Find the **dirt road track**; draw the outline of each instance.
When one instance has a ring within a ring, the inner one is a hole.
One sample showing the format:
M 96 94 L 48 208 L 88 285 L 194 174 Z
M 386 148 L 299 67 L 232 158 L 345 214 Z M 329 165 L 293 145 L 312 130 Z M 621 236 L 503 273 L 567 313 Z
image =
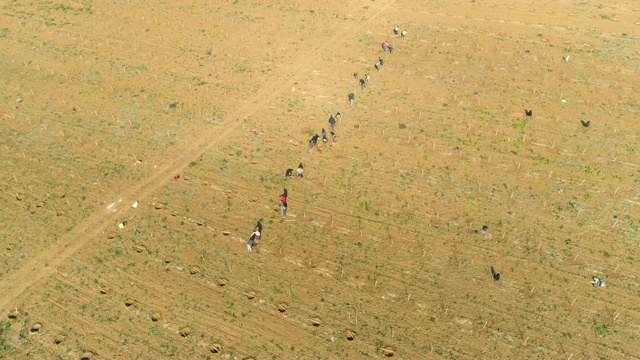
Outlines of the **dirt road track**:
M 259 91 L 254 98 L 248 99 L 245 104 L 226 120 L 223 126 L 227 131 L 214 134 L 205 134 L 180 157 L 165 164 L 146 180 L 130 186 L 128 192 L 119 194 L 113 193 L 104 197 L 110 202 L 121 199 L 125 202 L 134 199 L 145 199 L 171 180 L 171 174 L 178 174 L 192 161 L 209 149 L 214 148 L 218 142 L 234 133 L 242 124 L 242 119 L 256 113 L 273 99 L 290 89 L 296 81 L 313 69 L 315 63 L 314 59 L 319 59 L 321 54 L 329 48 L 346 42 L 352 39 L 352 35 L 360 31 L 370 22 L 374 20 L 395 2 L 394 1 L 376 2 L 364 15 L 368 19 L 346 32 L 341 32 L 299 60 L 289 67 L 288 76 L 284 82 L 273 83 Z M 114 213 L 99 211 L 89 217 L 51 245 L 49 249 L 38 254 L 23 265 L 19 270 L 0 280 L 0 288 L 5 290 L 0 301 L 0 310 L 7 311 L 13 307 L 14 300 L 27 289 L 56 272 L 56 268 L 90 241 L 100 241 L 104 231 L 108 226 L 115 224 L 117 218 L 125 217 L 129 209 L 127 207 Z

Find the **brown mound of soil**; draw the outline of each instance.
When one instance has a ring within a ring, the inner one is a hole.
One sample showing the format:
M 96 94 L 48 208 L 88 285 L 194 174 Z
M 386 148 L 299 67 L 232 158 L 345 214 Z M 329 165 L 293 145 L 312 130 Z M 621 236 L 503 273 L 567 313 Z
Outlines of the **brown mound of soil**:
M 344 333 L 345 338 L 349 341 L 351 341 L 355 340 L 356 336 L 356 333 L 354 331 L 350 330 L 346 330 Z
M 393 357 L 395 353 L 395 349 L 391 347 L 387 346 L 386 346 L 382 348 L 381 351 L 382 354 L 387 357 Z
M 54 341 L 55 344 L 59 344 L 63 342 L 66 338 L 66 335 L 64 334 L 59 334 L 55 336 L 53 341 Z
M 30 328 L 30 332 L 35 333 L 39 332 L 42 328 L 42 324 L 38 322 L 38 323 L 33 324 Z
M 220 353 L 221 351 L 221 344 L 216 343 L 211 346 L 210 351 L 213 353 Z
M 191 334 L 191 329 L 187 326 L 186 326 L 181 329 L 180 329 L 179 333 L 181 336 L 186 338 L 187 337 Z
M 8 315 L 9 319 L 16 319 L 18 317 L 19 313 L 18 309 L 16 308 L 14 308 L 14 309 L 10 311 Z

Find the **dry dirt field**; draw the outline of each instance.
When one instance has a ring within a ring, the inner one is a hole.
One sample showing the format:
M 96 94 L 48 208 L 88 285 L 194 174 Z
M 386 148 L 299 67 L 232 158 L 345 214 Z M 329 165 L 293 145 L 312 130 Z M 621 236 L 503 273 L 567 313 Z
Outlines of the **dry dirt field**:
M 640 359 L 640 237 L 640 75 L 640 3 L 620 0 L 537 2 L 493 0 L 412 1 L 406 0 L 174 0 L 1 0 L 0 5 L 1 158 L 0 247 L 0 359 L 347 359 L 392 357 L 398 359 Z M 344 115 L 336 127 L 337 143 L 309 151 L 307 141 L 338 111 Z M 262 240 L 250 254 L 245 245 L 258 219 L 264 224 Z M 284 180 L 284 171 L 304 163 L 305 179 Z M 289 216 L 279 213 L 279 195 L 286 186 L 289 193 Z M 371 74 L 370 84 L 362 91 L 352 73 Z M 591 287 L 592 275 L 605 279 L 606 287 Z M 395 25 L 409 34 L 404 41 L 392 33 Z M 395 46 L 393 54 L 381 52 L 385 39 Z M 383 54 L 386 61 L 378 72 L 372 65 Z M 351 91 L 357 96 L 352 107 L 346 97 Z M 495 282 L 490 267 L 502 276 Z

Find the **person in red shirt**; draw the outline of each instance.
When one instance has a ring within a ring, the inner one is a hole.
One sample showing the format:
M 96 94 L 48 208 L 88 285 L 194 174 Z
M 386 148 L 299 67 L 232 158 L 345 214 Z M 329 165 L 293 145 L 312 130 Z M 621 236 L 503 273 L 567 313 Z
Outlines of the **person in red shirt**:
M 284 216 L 286 216 L 287 209 L 288 203 L 287 205 L 287 200 L 288 192 L 286 188 L 285 187 L 283 194 L 281 194 L 281 203 L 282 201 L 281 209 Z

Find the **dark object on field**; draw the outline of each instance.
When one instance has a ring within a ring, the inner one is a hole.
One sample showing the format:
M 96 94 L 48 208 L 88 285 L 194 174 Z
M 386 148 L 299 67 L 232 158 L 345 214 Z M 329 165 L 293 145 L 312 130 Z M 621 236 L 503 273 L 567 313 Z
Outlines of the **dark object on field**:
M 500 279 L 500 274 L 495 272 L 495 270 L 492 266 L 491 269 L 490 267 L 491 271 L 494 281 L 499 281 Z

